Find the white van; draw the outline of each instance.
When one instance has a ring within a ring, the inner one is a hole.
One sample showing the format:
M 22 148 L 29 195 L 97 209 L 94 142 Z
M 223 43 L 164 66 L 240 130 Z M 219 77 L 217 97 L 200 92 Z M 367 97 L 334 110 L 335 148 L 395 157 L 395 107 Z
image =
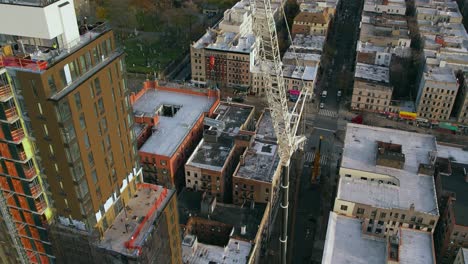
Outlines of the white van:
M 328 97 L 327 96 L 327 91 L 325 91 L 327 90 L 323 91 L 321 96 L 324 98 Z

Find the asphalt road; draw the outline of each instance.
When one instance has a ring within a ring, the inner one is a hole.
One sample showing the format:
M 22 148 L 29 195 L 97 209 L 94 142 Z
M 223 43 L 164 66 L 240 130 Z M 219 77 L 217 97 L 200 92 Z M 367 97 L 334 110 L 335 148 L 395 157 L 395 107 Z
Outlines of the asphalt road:
M 339 129 L 338 124 L 338 111 L 347 92 L 352 91 L 352 82 L 354 70 L 356 42 L 358 38 L 360 17 L 362 6 L 362 0 L 356 1 L 342 1 L 337 11 L 337 16 L 329 34 L 326 45 L 331 46 L 326 50 L 331 50 L 331 54 L 325 54 L 324 70 L 319 83 L 318 92 L 326 90 L 328 94 L 326 98 L 316 97 L 319 101 L 312 107 L 314 114 L 305 114 L 305 119 L 307 140 L 304 151 L 304 165 L 303 172 L 296 185 L 296 198 L 293 211 L 291 237 L 293 245 L 289 254 L 292 254 L 290 263 L 321 263 L 329 213 L 332 209 L 336 194 L 337 166 L 342 150 L 343 142 L 335 136 Z M 323 136 L 320 164 L 320 184 L 311 184 L 312 166 L 320 136 Z M 338 90 L 343 90 L 343 96 L 338 98 L 337 94 Z M 339 81 L 340 78 L 349 78 L 350 82 Z M 324 103 L 324 109 L 318 109 L 319 103 Z

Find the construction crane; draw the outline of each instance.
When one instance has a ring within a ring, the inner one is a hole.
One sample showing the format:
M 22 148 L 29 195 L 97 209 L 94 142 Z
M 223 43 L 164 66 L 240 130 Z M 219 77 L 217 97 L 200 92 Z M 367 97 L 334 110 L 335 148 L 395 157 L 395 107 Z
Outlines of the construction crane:
M 253 32 L 256 38 L 256 50 L 254 59 L 255 67 L 259 68 L 260 74 L 264 81 L 267 99 L 271 113 L 274 129 L 278 140 L 280 161 L 282 167 L 281 192 L 282 227 L 280 240 L 281 244 L 281 263 L 285 264 L 287 260 L 288 219 L 289 171 L 290 160 L 295 151 L 305 143 L 305 137 L 296 135 L 304 108 L 306 100 L 311 92 L 301 87 L 299 97 L 290 111 L 288 106 L 287 93 L 284 81 L 276 28 L 270 0 L 251 0 L 252 14 L 252 26 Z
M 319 140 L 319 144 L 315 154 L 313 171 L 311 181 L 312 184 L 316 184 L 320 169 L 321 148 L 322 140 L 323 140 L 323 136 L 320 136 Z

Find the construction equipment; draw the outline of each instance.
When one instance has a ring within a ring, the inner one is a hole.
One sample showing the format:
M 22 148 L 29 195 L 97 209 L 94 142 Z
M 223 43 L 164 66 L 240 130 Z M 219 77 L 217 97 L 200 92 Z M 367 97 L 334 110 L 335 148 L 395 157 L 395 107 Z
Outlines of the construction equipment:
M 10 214 L 7 204 L 6 199 L 4 196 L 5 192 L 4 191 L 0 191 L 0 210 L 2 218 L 3 218 L 7 228 L 9 234 L 11 238 L 15 248 L 18 254 L 20 264 L 24 264 L 29 263 L 29 259 L 24 248 L 22 244 L 14 222 L 13 219 Z
M 312 176 L 311 181 L 312 184 L 316 184 L 318 181 L 318 177 L 320 170 L 320 166 L 321 150 L 321 146 L 323 138 L 323 136 L 320 136 L 319 140 L 319 144 L 317 149 L 316 150 L 314 161 Z
M 282 174 L 281 187 L 282 201 L 280 205 L 282 209 L 282 228 L 280 240 L 281 244 L 281 263 L 287 263 L 287 258 L 288 204 L 289 172 L 290 159 L 296 150 L 304 144 L 305 137 L 296 135 L 304 108 L 307 97 L 308 98 L 311 91 L 307 90 L 302 86 L 297 100 L 291 110 L 288 107 L 288 99 L 283 77 L 283 73 L 275 22 L 271 6 L 270 0 L 251 0 L 252 12 L 252 27 L 256 40 L 255 66 L 260 69 L 260 73 L 266 85 L 265 87 L 268 104 L 270 109 L 275 132 L 278 139 L 280 162 L 282 166 Z

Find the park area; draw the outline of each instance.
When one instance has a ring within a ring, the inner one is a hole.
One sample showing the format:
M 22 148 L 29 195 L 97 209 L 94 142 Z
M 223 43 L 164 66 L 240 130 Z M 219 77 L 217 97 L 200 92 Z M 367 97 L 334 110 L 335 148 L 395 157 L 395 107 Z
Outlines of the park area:
M 131 73 L 150 74 L 156 73 L 161 76 L 182 61 L 189 52 L 191 43 L 203 35 L 207 28 L 215 24 L 222 17 L 223 11 L 235 4 L 235 0 L 161 0 L 102 0 L 91 3 L 87 12 L 82 12 L 83 16 L 94 17 L 99 20 L 109 20 L 115 32 L 117 41 L 125 48 L 127 71 Z M 217 14 L 207 14 L 206 10 L 217 11 Z

